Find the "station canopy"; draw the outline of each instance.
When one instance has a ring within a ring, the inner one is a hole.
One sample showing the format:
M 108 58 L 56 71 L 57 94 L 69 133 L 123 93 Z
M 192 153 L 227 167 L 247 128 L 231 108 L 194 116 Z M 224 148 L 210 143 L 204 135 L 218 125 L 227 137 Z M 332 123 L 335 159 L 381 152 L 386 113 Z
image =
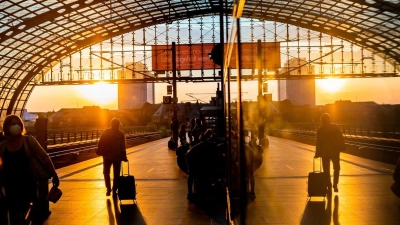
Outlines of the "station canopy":
M 96 0 L 1 0 L 0 5 L 0 71 L 1 81 L 0 103 L 1 117 L 13 113 L 21 113 L 34 87 L 34 79 L 50 69 L 51 65 L 57 64 L 62 58 L 105 40 L 142 28 L 195 17 L 217 15 L 222 12 L 228 15 L 232 13 L 234 3 L 239 1 L 227 0 Z M 400 64 L 400 4 L 398 0 L 342 0 L 338 1 L 302 0 L 283 1 L 265 0 L 247 0 L 244 7 L 242 17 L 285 23 L 324 33 L 354 43 L 383 57 L 398 69 Z

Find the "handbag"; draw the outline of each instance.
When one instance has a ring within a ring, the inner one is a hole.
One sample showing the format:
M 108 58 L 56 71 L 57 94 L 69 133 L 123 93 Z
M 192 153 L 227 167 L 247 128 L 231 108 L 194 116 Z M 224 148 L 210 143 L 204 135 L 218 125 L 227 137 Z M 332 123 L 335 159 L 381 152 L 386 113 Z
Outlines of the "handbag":
M 63 193 L 62 192 L 58 187 L 54 186 L 50 189 L 50 190 L 47 196 L 47 200 L 51 202 L 56 203 L 61 197 Z
M 29 140 L 28 142 L 26 137 L 24 140 L 24 141 L 26 145 L 26 152 L 28 156 L 30 163 L 30 168 L 35 179 L 36 180 L 47 180 L 51 178 L 51 174 L 48 171 L 45 166 L 45 163 L 34 154 L 32 154 L 32 152 L 30 149 Z

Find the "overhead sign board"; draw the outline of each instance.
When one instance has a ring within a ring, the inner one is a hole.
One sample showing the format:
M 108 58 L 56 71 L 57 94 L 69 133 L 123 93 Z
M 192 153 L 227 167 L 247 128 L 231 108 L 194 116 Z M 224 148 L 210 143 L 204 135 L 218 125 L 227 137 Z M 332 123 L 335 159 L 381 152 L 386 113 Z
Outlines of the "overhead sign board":
M 172 100 L 171 96 L 163 96 L 163 104 L 171 104 Z
M 176 64 L 178 70 L 194 70 L 220 68 L 220 66 L 216 65 L 209 56 L 215 44 L 193 44 L 191 45 L 177 45 L 176 48 Z M 171 45 L 152 45 L 152 67 L 153 71 L 168 71 L 172 70 L 172 56 Z M 262 68 L 266 68 L 269 70 L 274 71 L 278 68 L 280 68 L 280 42 L 266 42 L 262 44 Z M 242 69 L 248 69 L 257 68 L 256 61 L 257 63 L 257 43 L 241 43 Z M 236 63 L 236 47 L 234 46 L 230 62 L 230 68 L 234 69 L 237 68 Z M 225 50 L 227 49 L 225 44 Z
M 173 90 L 172 91 L 173 87 L 172 85 L 168 85 L 167 88 L 167 94 L 172 94 Z

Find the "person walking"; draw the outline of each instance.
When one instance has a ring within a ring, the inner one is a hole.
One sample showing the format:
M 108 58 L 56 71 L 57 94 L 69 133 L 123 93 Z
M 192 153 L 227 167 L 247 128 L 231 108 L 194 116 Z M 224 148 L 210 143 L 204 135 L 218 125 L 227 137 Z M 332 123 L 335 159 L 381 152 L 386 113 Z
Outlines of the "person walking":
M 334 190 L 334 191 L 338 193 L 338 187 L 340 167 L 340 152 L 345 150 L 346 146 L 345 145 L 344 137 L 338 126 L 336 124 L 332 124 L 330 115 L 328 113 L 324 113 L 320 118 L 322 125 L 317 129 L 316 140 L 316 147 L 315 158 L 322 157 L 322 164 L 328 190 L 332 190 L 332 186 Z M 330 175 L 330 161 L 332 161 L 334 172 L 333 187 L 331 181 Z
M 5 140 L 0 143 L 0 189 L 4 186 L 10 223 L 12 225 L 16 225 L 23 224 L 27 213 L 31 203 L 33 203 L 33 209 L 30 219 L 35 224 L 41 224 L 47 219 L 51 212 L 49 210 L 49 203 L 46 198 L 48 193 L 48 179 L 52 178 L 53 185 L 59 187 L 59 179 L 53 164 L 49 156 L 46 152 L 40 145 L 34 137 L 25 135 L 25 129 L 22 119 L 16 115 L 8 115 L 3 122 L 3 133 Z
M 115 198 L 117 193 L 118 187 L 118 178 L 120 177 L 121 163 L 123 161 L 127 162 L 126 147 L 125 143 L 126 139 L 124 132 L 120 130 L 121 123 L 119 119 L 113 118 L 110 123 L 111 127 L 105 130 L 100 136 L 96 153 L 103 157 L 103 173 L 105 182 L 106 190 L 106 196 L 110 196 L 111 192 Z M 111 166 L 113 166 L 113 185 L 111 189 L 111 180 L 110 176 Z

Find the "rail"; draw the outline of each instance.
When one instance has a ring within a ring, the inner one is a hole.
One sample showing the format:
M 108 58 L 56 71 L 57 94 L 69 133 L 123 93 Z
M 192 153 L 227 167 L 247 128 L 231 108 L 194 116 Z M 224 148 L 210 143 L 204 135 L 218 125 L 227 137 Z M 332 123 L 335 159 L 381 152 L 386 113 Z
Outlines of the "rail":
M 47 140 L 48 146 L 74 142 L 72 143 L 79 142 L 89 142 L 93 140 L 97 140 L 100 136 L 104 129 L 98 129 L 94 130 L 89 130 L 67 131 L 62 131 L 64 130 L 56 131 L 49 131 L 47 135 Z M 136 127 L 130 127 L 121 129 L 126 135 L 130 135 L 144 133 L 151 132 L 152 128 L 145 126 L 138 126 Z
M 378 150 L 387 151 L 393 151 L 400 152 L 400 140 L 393 139 L 384 139 L 370 138 L 372 139 L 364 138 L 359 138 L 349 135 L 344 135 L 346 144 L 349 145 L 355 146 L 359 148 L 373 148 Z M 305 132 L 298 132 L 287 130 L 274 130 L 274 132 L 279 132 L 283 133 L 284 132 L 289 133 L 296 136 L 310 139 L 315 140 L 315 133 Z
M 78 142 L 61 145 L 52 146 L 48 148 L 48 154 L 49 154 L 51 158 L 53 158 L 66 155 L 74 154 L 78 154 L 83 151 L 87 151 L 94 150 L 97 146 L 97 140 L 99 139 L 94 139 L 89 142 L 81 143 L 83 142 Z M 152 132 L 148 133 L 145 133 L 129 135 L 126 136 L 126 143 L 127 147 L 130 147 L 132 142 L 136 142 L 140 140 L 152 138 L 158 136 L 160 136 L 160 132 Z
M 352 124 L 348 125 L 344 124 L 337 124 L 341 130 L 343 134 L 348 135 L 360 136 L 373 137 L 390 138 L 395 139 L 400 139 L 400 126 L 395 124 L 368 125 L 356 124 Z M 293 123 L 288 125 L 285 129 L 292 130 L 312 132 L 315 132 L 320 125 L 311 123 Z
M 392 164 L 396 164 L 398 158 L 400 153 L 400 140 L 398 139 L 381 138 L 373 137 L 357 136 L 349 135 L 345 135 L 345 141 L 347 148 L 344 152 L 349 154 L 378 161 Z M 292 140 L 315 146 L 315 132 L 305 132 L 289 130 L 273 130 L 269 135 L 283 138 Z

